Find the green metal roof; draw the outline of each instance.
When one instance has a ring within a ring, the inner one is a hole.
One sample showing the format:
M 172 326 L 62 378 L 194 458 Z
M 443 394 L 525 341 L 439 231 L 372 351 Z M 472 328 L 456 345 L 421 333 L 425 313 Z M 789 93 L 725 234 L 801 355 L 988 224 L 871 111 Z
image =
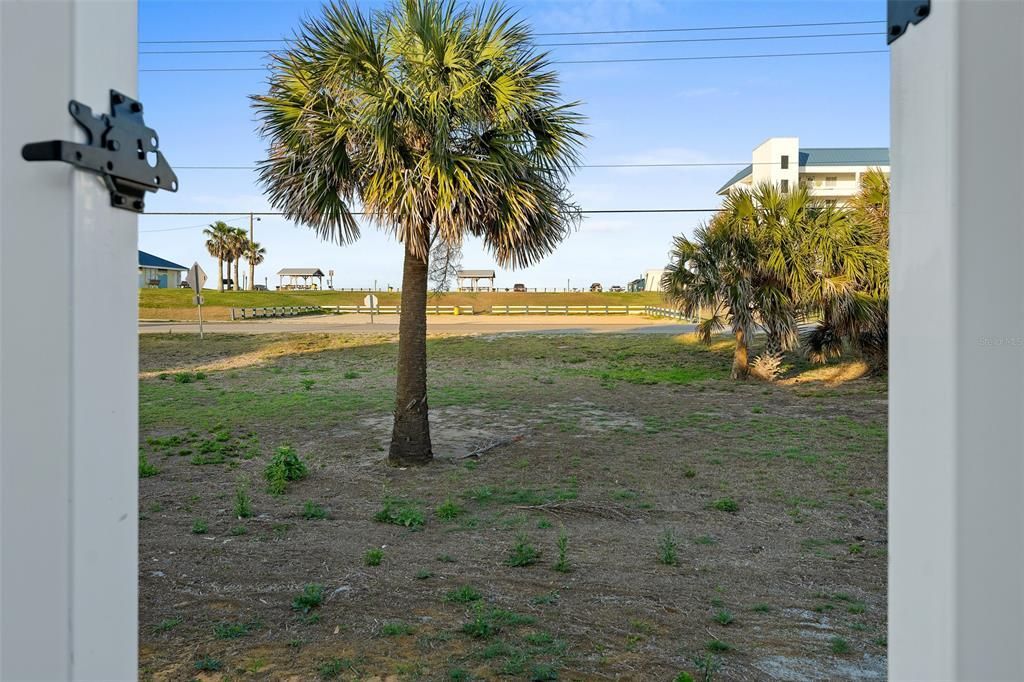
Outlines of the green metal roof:
M 814 166 L 890 166 L 889 148 L 881 147 L 873 148 L 799 148 L 799 167 Z M 752 165 L 748 165 L 733 176 L 716 192 L 720 194 L 736 183 L 752 174 Z
M 716 193 L 720 194 L 734 184 L 752 174 L 752 165 L 748 165 L 729 179 Z
M 810 165 L 815 166 L 819 165 L 886 166 L 890 165 L 889 156 L 889 148 L 800 148 L 799 153 L 799 163 L 801 167 Z

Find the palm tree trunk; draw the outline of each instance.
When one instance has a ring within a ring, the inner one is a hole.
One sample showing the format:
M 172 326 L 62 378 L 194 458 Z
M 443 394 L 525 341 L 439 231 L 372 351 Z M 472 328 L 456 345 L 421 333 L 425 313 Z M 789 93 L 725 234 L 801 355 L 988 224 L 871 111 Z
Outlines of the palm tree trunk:
M 223 259 L 219 257 L 218 260 L 218 270 L 217 287 L 217 291 L 222 292 L 223 290 L 223 276 L 224 264 Z
M 239 274 L 240 262 L 240 258 L 236 258 L 234 266 L 234 284 L 233 289 L 238 292 L 241 289 L 240 284 Z
M 255 266 L 254 262 L 251 258 L 249 261 L 249 283 L 248 290 L 254 290 L 255 286 L 254 275 Z
M 781 334 L 776 330 L 769 328 L 766 332 L 766 336 L 765 355 L 770 356 L 782 356 L 782 347 Z
M 748 376 L 749 370 L 747 341 L 744 329 L 740 328 L 735 330 L 735 344 L 734 357 L 731 376 L 734 379 L 745 380 Z
M 433 458 L 428 419 L 426 348 L 426 302 L 428 278 L 428 263 L 413 254 L 410 247 L 406 246 L 402 286 L 397 373 L 396 401 L 393 431 L 387 464 L 398 466 L 428 463 Z

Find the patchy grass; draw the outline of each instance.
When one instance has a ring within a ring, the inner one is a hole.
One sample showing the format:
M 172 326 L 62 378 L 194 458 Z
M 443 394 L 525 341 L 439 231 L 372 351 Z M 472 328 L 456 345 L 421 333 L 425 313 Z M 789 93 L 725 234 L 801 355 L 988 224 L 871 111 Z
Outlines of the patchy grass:
M 780 654 L 813 661 L 821 679 L 845 679 L 850 666 L 885 675 L 886 382 L 870 377 L 844 380 L 794 359 L 774 385 L 730 381 L 730 343 L 697 344 L 687 337 L 647 335 L 433 337 L 429 340 L 431 427 L 436 462 L 399 471 L 382 466 L 390 433 L 396 347 L 394 336 L 307 335 L 212 336 L 202 342 L 174 334 L 140 338 L 140 454 L 161 473 L 140 479 L 140 678 L 205 679 L 194 664 L 209 659 L 223 674 L 289 679 L 675 679 L 683 669 L 700 680 L 709 661 L 715 680 L 759 679 L 762 661 Z M 273 495 L 264 473 L 281 448 L 290 448 L 306 472 Z M 806 637 L 806 618 L 817 609 L 828 628 L 820 638 Z M 463 455 L 504 438 L 511 441 L 468 461 Z M 845 640 L 853 655 L 833 654 L 830 636 Z M 722 499 L 737 502 L 735 511 L 715 508 Z

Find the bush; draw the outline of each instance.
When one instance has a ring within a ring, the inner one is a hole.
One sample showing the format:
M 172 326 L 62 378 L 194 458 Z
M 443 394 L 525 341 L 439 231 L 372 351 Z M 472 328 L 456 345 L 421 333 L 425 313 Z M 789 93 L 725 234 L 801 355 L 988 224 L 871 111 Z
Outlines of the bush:
M 306 613 L 321 605 L 323 600 L 323 586 L 318 584 L 306 584 L 302 593 L 294 598 L 292 605 L 292 609 Z
M 451 497 L 448 497 L 441 505 L 436 508 L 435 515 L 442 520 L 455 520 L 459 515 L 463 514 L 465 510 L 453 501 Z
M 268 492 L 274 495 L 280 495 L 284 493 L 288 482 L 300 480 L 308 476 L 308 470 L 306 465 L 291 447 L 284 446 L 278 448 L 270 463 L 265 468 L 264 475 L 268 483 Z
M 237 518 L 249 518 L 253 516 L 252 502 L 248 492 L 248 487 L 245 482 L 241 481 L 237 484 L 235 496 L 234 511 Z
M 379 566 L 382 562 L 384 555 L 383 551 L 380 549 L 370 549 L 364 555 L 364 563 L 368 566 Z
M 777 354 L 763 354 L 756 357 L 751 364 L 749 373 L 751 377 L 764 381 L 771 382 L 775 381 L 782 373 L 782 356 Z
M 307 520 L 325 519 L 327 516 L 327 512 L 321 505 L 310 500 L 307 500 L 304 504 L 302 513 L 302 517 Z
M 149 463 L 144 453 L 140 452 L 138 456 L 138 474 L 140 478 L 150 477 L 158 474 L 159 470 L 153 465 Z
M 738 511 L 738 503 L 733 499 L 728 497 L 726 498 L 722 498 L 716 501 L 712 505 L 712 507 L 717 510 L 732 513 Z
M 670 529 L 666 529 L 659 538 L 658 545 L 658 561 L 665 565 L 676 565 L 678 562 L 677 548 L 678 544 L 673 533 Z
M 530 543 L 529 539 L 525 534 L 519 535 L 510 555 L 505 564 L 512 567 L 523 567 L 531 565 L 537 562 L 540 557 L 540 552 Z
M 399 525 L 409 528 L 417 528 L 425 525 L 425 516 L 422 510 L 410 503 L 386 499 L 381 510 L 374 515 L 374 521 Z

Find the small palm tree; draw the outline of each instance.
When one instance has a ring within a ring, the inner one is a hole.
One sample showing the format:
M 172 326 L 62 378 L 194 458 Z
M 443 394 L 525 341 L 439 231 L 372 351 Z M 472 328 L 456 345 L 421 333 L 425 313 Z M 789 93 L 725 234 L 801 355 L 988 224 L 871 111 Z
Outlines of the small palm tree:
M 813 277 L 809 284 L 805 299 L 807 308 L 820 319 L 818 324 L 804 334 L 803 342 L 811 359 L 820 363 L 840 355 L 846 346 L 860 351 L 872 366 L 881 369 L 887 364 L 889 272 L 888 254 L 889 180 L 881 171 L 874 169 L 863 174 L 860 189 L 846 208 L 835 211 L 828 221 L 823 220 L 813 226 L 811 248 L 817 259 Z
M 223 292 L 224 270 L 224 263 L 228 253 L 229 236 L 232 228 L 222 221 L 216 221 L 203 231 L 203 234 L 206 239 L 205 246 L 209 254 L 217 259 L 218 265 L 217 290 Z
M 246 257 L 249 267 L 249 286 L 250 290 L 255 290 L 255 267 L 263 262 L 267 251 L 257 242 L 247 240 L 244 256 Z
M 308 225 L 324 238 L 344 244 L 360 236 L 354 210 L 404 244 L 404 262 L 394 424 L 388 460 L 393 466 L 426 462 L 432 458 L 428 417 L 426 358 L 426 306 L 429 252 L 439 240 L 457 248 L 467 236 L 478 238 L 502 267 L 527 267 L 553 250 L 578 222 L 578 210 L 569 202 L 566 184 L 578 161 L 584 137 L 575 104 L 564 104 L 547 55 L 535 50 L 530 30 L 498 2 L 469 9 L 451 0 L 400 0 L 388 9 L 364 12 L 348 4 L 326 4 L 322 17 L 306 20 L 286 51 L 273 56 L 268 93 L 254 98 L 262 132 L 269 142 L 268 158 L 260 164 L 259 175 L 271 203 L 288 218 Z

